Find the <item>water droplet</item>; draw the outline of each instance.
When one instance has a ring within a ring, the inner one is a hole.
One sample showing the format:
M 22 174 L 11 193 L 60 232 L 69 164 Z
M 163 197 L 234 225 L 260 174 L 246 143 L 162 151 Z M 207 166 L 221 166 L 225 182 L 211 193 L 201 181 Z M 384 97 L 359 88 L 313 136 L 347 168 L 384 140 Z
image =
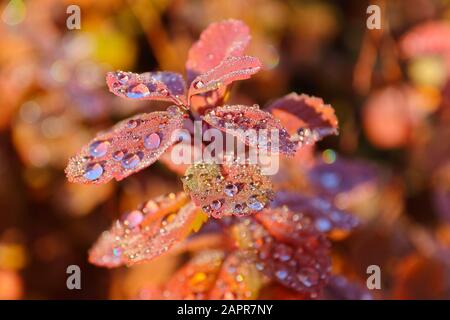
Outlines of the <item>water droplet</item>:
M 112 158 L 113 156 L 113 159 L 117 161 L 121 161 L 125 155 L 125 152 L 119 150 L 119 151 L 114 152 Z
M 226 186 L 225 185 L 224 192 L 228 197 L 234 197 L 238 192 L 239 191 L 237 186 L 234 184 L 230 184 Z
M 145 148 L 150 149 L 156 149 L 160 146 L 161 140 L 161 139 L 158 133 L 154 133 L 147 135 L 144 139 L 144 144 Z
M 121 255 L 122 251 L 119 247 L 114 247 L 116 248 L 113 248 L 112 252 L 115 257 L 119 257 Z
M 282 270 L 277 270 L 275 273 L 275 275 L 277 278 L 281 280 L 285 280 L 287 278 L 288 274 L 286 270 L 280 269 Z
M 84 176 L 85 178 L 91 181 L 96 180 L 103 174 L 103 168 L 100 164 L 96 163 L 95 164 L 91 164 L 87 166 L 85 171 Z
M 211 207 L 208 205 L 206 205 L 202 207 L 202 210 L 206 213 L 210 213 L 211 211 Z
M 129 129 L 133 129 L 137 127 L 139 123 L 138 122 L 137 120 L 133 119 L 132 119 L 128 121 L 127 126 Z
M 137 85 L 129 87 L 127 90 L 126 95 L 129 98 L 138 99 L 146 97 L 149 95 L 150 95 L 150 91 L 148 87 L 146 85 L 142 84 L 137 84 Z
M 167 89 L 163 88 L 162 88 L 158 90 L 159 93 L 164 96 L 168 96 L 169 95 L 169 91 Z
M 195 89 L 200 89 L 204 87 L 206 85 L 200 80 L 198 81 L 196 81 L 193 85 Z
M 214 200 L 213 202 L 212 200 L 211 206 L 210 204 L 211 209 L 215 210 L 219 210 L 220 209 L 222 205 L 222 201 L 220 200 Z
M 298 280 L 306 287 L 311 287 L 317 284 L 319 280 L 319 276 L 317 272 L 314 269 L 310 268 L 306 268 L 302 270 L 301 271 L 297 276 Z
M 89 152 L 91 156 L 96 157 L 102 157 L 107 153 L 108 149 L 110 143 L 107 141 L 96 141 L 89 146 Z
M 244 211 L 245 205 L 246 204 L 242 204 L 238 203 L 234 205 L 234 213 L 238 215 L 243 213 L 242 212 Z
M 247 204 L 248 207 L 253 210 L 258 211 L 262 210 L 264 208 L 264 204 L 257 199 L 256 196 L 251 196 L 248 201 Z
M 136 153 L 138 154 L 128 154 L 123 158 L 122 162 L 122 166 L 126 169 L 132 169 L 136 167 L 140 162 L 141 159 L 140 152 Z
M 129 80 L 129 76 L 126 74 L 122 72 L 119 72 L 117 75 L 117 80 L 118 80 L 120 84 L 125 85 Z
M 134 210 L 132 211 L 126 215 L 125 219 L 125 223 L 131 228 L 133 228 L 137 226 L 143 221 L 144 217 L 143 213 L 141 211 L 137 210 Z

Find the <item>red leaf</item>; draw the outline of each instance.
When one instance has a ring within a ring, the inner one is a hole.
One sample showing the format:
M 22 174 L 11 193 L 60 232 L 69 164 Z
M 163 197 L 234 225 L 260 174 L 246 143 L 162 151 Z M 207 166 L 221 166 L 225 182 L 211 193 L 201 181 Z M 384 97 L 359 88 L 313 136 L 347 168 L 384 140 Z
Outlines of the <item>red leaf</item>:
M 176 108 L 169 108 L 168 111 L 156 112 L 138 115 L 118 123 L 110 130 L 105 133 L 101 133 L 87 145 L 83 147 L 80 153 L 70 159 L 65 172 L 70 182 L 99 184 L 108 182 L 113 178 L 120 180 L 150 165 L 158 159 L 162 153 L 174 143 L 172 133 L 183 126 L 182 113 Z
M 289 133 L 294 135 L 293 137 L 302 144 L 311 144 L 329 135 L 338 135 L 338 122 L 333 108 L 329 105 L 324 104 L 323 100 L 319 98 L 310 96 L 303 94 L 291 93 L 277 100 L 270 104 L 267 110 L 280 120 L 282 124 L 286 127 Z
M 329 275 L 331 264 L 329 257 L 329 243 L 324 235 L 304 223 L 303 226 L 308 230 L 275 226 L 268 232 L 266 223 L 260 224 L 250 218 L 240 219 L 238 224 L 234 225 L 232 230 L 239 248 L 253 250 L 257 254 L 255 266 L 257 270 L 263 273 L 273 280 L 310 298 L 318 298 L 321 291 Z M 265 214 L 278 216 L 278 212 L 269 209 Z M 294 225 L 299 226 L 298 222 L 290 220 L 296 224 Z M 263 214 L 257 214 L 259 219 Z M 299 218 L 305 223 L 305 218 Z
M 312 197 L 298 194 L 298 193 L 280 191 L 276 193 L 276 196 L 274 200 L 271 204 L 273 208 L 287 206 L 291 211 L 300 213 L 312 220 L 312 224 L 318 231 L 327 232 L 338 229 L 339 230 L 350 230 L 356 227 L 359 222 L 357 218 L 350 214 L 339 209 L 326 199 L 316 196 Z M 270 218 L 271 215 L 264 215 L 261 212 L 261 217 Z M 286 224 L 291 224 L 287 220 Z
M 246 144 L 261 149 L 269 151 L 273 148 L 274 150 L 284 154 L 291 155 L 295 154 L 297 143 L 290 141 L 291 137 L 281 123 L 269 113 L 260 109 L 256 106 L 232 105 L 227 105 L 216 108 L 205 115 L 204 120 L 211 125 L 232 135 L 237 137 Z M 250 135 L 252 130 L 256 130 L 258 137 Z M 275 143 L 274 138 L 278 138 L 278 149 Z M 279 130 L 274 132 L 271 130 Z
M 208 299 L 210 290 L 213 288 L 220 270 L 225 256 L 223 251 L 218 250 L 205 250 L 197 254 L 174 274 L 165 287 L 164 292 L 164 298 L 172 300 L 188 299 L 191 300 L 204 300 Z
M 266 206 L 273 195 L 271 182 L 266 176 L 262 175 L 258 166 L 233 163 L 221 165 L 200 163 L 192 165 L 186 172 L 183 181 L 185 191 L 189 193 L 194 203 L 202 207 L 202 210 L 215 218 L 232 215 L 240 216 L 249 215 L 262 210 Z
M 175 102 L 177 105 L 186 104 L 185 97 L 186 86 L 183 78 L 180 74 L 172 72 L 149 72 L 140 74 L 128 72 L 119 71 L 107 73 L 106 80 L 110 91 L 116 95 L 124 98 L 140 100 L 159 100 Z
M 217 278 L 216 283 L 210 294 L 210 299 L 219 300 L 235 300 L 254 299 L 257 297 L 262 284 L 261 276 L 255 265 L 255 260 L 254 255 L 249 252 L 243 251 L 235 251 L 227 257 Z
M 294 212 L 283 206 L 282 208 L 266 209 L 255 215 L 255 219 L 264 226 L 269 233 L 281 241 L 289 243 L 293 245 L 298 245 L 308 241 L 308 239 L 317 237 L 321 232 L 317 230 L 311 218 L 301 212 Z
M 241 56 L 251 39 L 249 29 L 243 22 L 230 19 L 222 22 L 210 24 L 202 33 L 199 40 L 190 48 L 186 65 L 188 77 L 188 83 L 191 83 L 193 79 L 202 74 L 217 66 L 226 58 L 232 56 Z
M 204 214 L 191 202 L 187 203 L 188 200 L 184 192 L 177 195 L 173 194 L 156 198 L 145 203 L 136 210 L 129 212 L 123 216 L 123 218 L 114 222 L 110 230 L 103 233 L 89 252 L 89 261 L 94 264 L 101 266 L 112 267 L 116 267 L 124 264 L 129 265 L 152 259 L 168 251 L 174 246 L 182 241 L 197 227 L 198 221 Z
M 257 58 L 249 56 L 243 56 L 241 57 L 228 57 L 222 61 L 219 65 L 196 77 L 192 82 L 189 89 L 188 97 L 210 91 L 218 90 L 220 88 L 225 87 L 235 81 L 247 79 L 257 72 L 261 69 L 261 63 Z

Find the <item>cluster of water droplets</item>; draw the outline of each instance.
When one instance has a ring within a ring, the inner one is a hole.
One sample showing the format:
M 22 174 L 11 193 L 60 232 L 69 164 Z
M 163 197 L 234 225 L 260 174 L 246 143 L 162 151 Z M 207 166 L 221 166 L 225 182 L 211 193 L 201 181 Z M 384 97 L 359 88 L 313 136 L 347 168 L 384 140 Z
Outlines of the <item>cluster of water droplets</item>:
M 269 182 L 263 179 L 268 179 L 261 176 L 257 168 L 250 168 L 245 165 L 231 169 L 234 166 L 221 166 L 214 164 L 209 164 L 199 163 L 190 167 L 182 178 L 186 191 L 190 193 L 194 201 L 201 207 L 204 212 L 216 218 L 228 215 L 242 216 L 261 211 L 267 204 L 272 189 Z
M 290 242 L 285 242 L 280 238 L 273 235 L 262 225 L 251 219 L 248 219 L 242 223 L 246 227 L 239 233 L 239 237 L 244 237 L 245 242 L 249 244 L 251 248 L 255 250 L 257 257 L 255 265 L 256 269 L 282 284 L 301 293 L 307 294 L 311 298 L 317 297 L 319 291 L 325 280 L 328 276 L 330 265 L 328 258 L 327 245 L 318 238 L 311 238 L 311 240 L 305 237 L 295 245 Z M 296 232 L 285 229 L 285 234 Z M 270 210 L 263 214 L 270 215 Z M 240 243 L 243 242 L 241 238 Z
M 276 153 L 280 152 L 286 154 L 291 155 L 296 152 L 297 145 L 296 141 L 292 141 L 292 138 L 287 131 L 281 124 L 279 120 L 273 117 L 273 115 L 265 111 L 259 109 L 259 105 L 256 104 L 252 106 L 236 105 L 225 105 L 211 111 L 205 116 L 204 120 L 213 126 L 217 127 L 237 137 L 242 141 L 251 146 Z
M 113 91 L 128 98 L 135 99 L 142 99 L 154 96 L 163 97 L 169 96 L 170 92 L 165 83 L 159 80 L 166 80 L 172 83 L 172 78 L 164 79 L 160 77 L 160 79 L 153 77 L 152 73 L 147 73 L 140 75 L 135 73 L 120 71 L 112 73 L 113 79 L 111 85 Z M 175 91 L 179 92 L 178 84 L 177 84 Z M 184 89 L 181 90 L 183 93 Z
M 142 151 L 128 152 L 127 149 L 122 149 L 116 150 L 113 138 L 108 140 L 97 140 L 91 143 L 88 147 L 88 156 L 83 158 L 86 162 L 83 177 L 90 181 L 94 181 L 100 178 L 104 174 L 105 170 L 104 162 L 110 158 L 116 162 L 120 162 L 121 167 L 125 170 L 132 170 L 138 167 L 144 157 L 144 152 Z M 160 147 L 162 139 L 162 132 L 152 132 L 142 137 L 138 135 L 132 136 L 132 139 L 135 143 L 141 141 L 143 145 L 143 150 L 153 151 L 158 149 Z M 138 127 L 142 121 L 135 119 L 130 119 L 126 125 L 126 129 L 132 130 Z

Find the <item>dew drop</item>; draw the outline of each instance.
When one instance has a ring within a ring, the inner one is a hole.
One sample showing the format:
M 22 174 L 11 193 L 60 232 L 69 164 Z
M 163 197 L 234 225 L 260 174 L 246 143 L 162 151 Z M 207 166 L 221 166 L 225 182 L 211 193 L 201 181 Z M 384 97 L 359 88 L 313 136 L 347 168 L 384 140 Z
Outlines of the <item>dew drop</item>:
M 128 121 L 127 126 L 129 129 L 133 129 L 137 127 L 138 125 L 138 121 L 134 119 L 132 119 Z
M 286 270 L 277 270 L 275 273 L 275 275 L 278 279 L 283 280 L 285 280 L 287 278 L 288 274 Z
M 234 205 L 234 213 L 238 215 L 242 214 L 244 210 L 245 206 L 245 204 L 242 204 L 238 203 Z
M 85 178 L 91 181 L 96 180 L 103 174 L 103 168 L 100 164 L 96 163 L 95 164 L 91 164 L 87 166 L 85 171 L 84 176 Z
M 160 88 L 162 89 L 158 90 L 159 93 L 164 96 L 168 96 L 169 95 L 169 91 L 167 89 L 163 88 Z
M 141 159 L 139 151 L 137 154 L 127 154 L 122 160 L 122 166 L 126 169 L 132 169 L 136 167 L 140 162 Z
M 107 153 L 108 149 L 110 143 L 107 141 L 96 141 L 89 146 L 89 152 L 91 156 L 98 158 L 98 157 L 102 157 Z
M 120 84 L 125 85 L 129 80 L 129 76 L 126 74 L 122 72 L 119 72 L 117 76 L 117 80 L 118 80 Z
M 137 226 L 143 221 L 144 217 L 143 213 L 141 211 L 137 210 L 134 210 L 132 211 L 126 215 L 125 219 L 125 223 L 131 228 L 133 228 Z
M 161 139 L 158 133 L 151 133 L 144 138 L 144 144 L 145 148 L 150 149 L 156 149 L 160 146 L 161 140 Z
M 118 257 L 122 254 L 122 250 L 118 247 L 114 247 L 116 248 L 113 248 L 112 252 L 114 256 L 114 257 Z
M 304 268 L 297 276 L 298 280 L 306 287 L 311 287 L 317 284 L 319 280 L 319 276 L 317 272 L 314 269 L 310 268 Z
M 119 151 L 114 152 L 112 158 L 113 156 L 113 159 L 117 161 L 121 161 L 123 158 L 125 154 L 124 152 L 119 150 Z
M 202 207 L 202 210 L 206 213 L 211 213 L 211 207 L 208 205 L 206 205 Z
M 193 86 L 194 86 L 195 89 L 200 89 L 204 87 L 206 85 L 200 80 L 196 82 L 195 82 Z
M 211 209 L 215 210 L 219 210 L 220 209 L 222 205 L 222 201 L 218 200 L 214 200 L 213 202 L 212 200 L 211 206 L 210 204 Z
M 238 192 L 239 191 L 237 186 L 234 184 L 228 184 L 230 185 L 226 185 L 224 189 L 224 193 L 229 197 L 234 197 Z
M 137 85 L 130 87 L 127 89 L 126 96 L 129 98 L 138 99 L 146 97 L 149 95 L 150 95 L 150 91 L 148 87 L 143 84 L 137 84 Z
M 262 210 L 264 208 L 264 204 L 257 199 L 256 196 L 251 196 L 248 201 L 247 204 L 248 207 L 253 210 L 258 211 Z

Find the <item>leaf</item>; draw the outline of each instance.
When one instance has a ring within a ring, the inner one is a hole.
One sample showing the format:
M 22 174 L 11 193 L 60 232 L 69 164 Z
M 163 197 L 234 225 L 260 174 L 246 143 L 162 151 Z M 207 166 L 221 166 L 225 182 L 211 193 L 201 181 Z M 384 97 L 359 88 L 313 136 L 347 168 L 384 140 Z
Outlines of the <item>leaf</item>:
M 255 215 L 256 220 L 265 227 L 271 235 L 284 242 L 287 242 L 293 245 L 299 245 L 306 241 L 310 238 L 314 238 L 322 232 L 317 230 L 311 218 L 301 212 L 294 212 L 285 206 L 280 208 L 266 209 Z
M 243 56 L 239 57 L 226 57 L 220 64 L 204 73 L 201 74 L 193 80 L 189 88 L 188 99 L 192 96 L 210 91 L 213 91 L 229 85 L 234 81 L 247 79 L 260 70 L 262 66 L 258 58 L 248 56 Z
M 319 98 L 310 96 L 303 94 L 291 93 L 271 103 L 266 110 L 272 113 L 276 118 L 280 119 L 281 123 L 286 127 L 289 133 L 293 135 L 293 138 L 301 144 L 312 144 L 326 136 L 338 134 L 338 122 L 334 110 L 330 105 L 324 104 L 323 100 Z
M 312 224 L 318 231 L 325 232 L 336 230 L 352 230 L 359 224 L 359 220 L 352 215 L 335 207 L 331 202 L 323 198 L 316 196 L 306 196 L 291 192 L 279 191 L 271 205 L 274 208 L 286 206 L 293 212 L 301 213 L 301 215 L 307 217 L 312 220 Z M 271 219 L 271 214 L 266 214 L 262 213 L 261 216 L 264 219 Z M 288 214 L 283 216 L 287 218 Z M 291 222 L 287 221 L 285 222 L 289 224 Z
M 233 237 L 239 249 L 253 250 L 256 254 L 255 266 L 257 270 L 279 283 L 302 294 L 308 298 L 318 298 L 321 290 L 325 284 L 330 272 L 331 262 L 329 258 L 329 243 L 324 235 L 312 228 L 302 219 L 305 230 L 288 227 L 286 223 L 281 229 L 278 223 L 269 230 L 266 226 L 272 222 L 266 219 L 263 223 L 258 222 L 263 214 L 261 213 L 252 218 L 244 218 L 231 227 Z M 277 211 L 270 210 L 264 215 L 280 215 Z M 296 224 L 294 225 L 299 226 L 298 222 L 290 220 Z
M 290 135 L 277 119 L 267 112 L 259 109 L 257 105 L 253 106 L 235 105 L 227 105 L 217 108 L 207 113 L 203 119 L 211 125 L 225 132 L 237 137 L 246 144 L 250 146 L 256 147 L 262 150 L 278 153 L 278 152 L 289 155 L 294 155 L 297 147 L 297 143 L 291 141 Z
M 226 259 L 217 278 L 215 285 L 210 294 L 210 299 L 219 300 L 241 300 L 256 299 L 262 284 L 262 278 L 258 270 L 256 269 L 254 255 L 248 252 L 240 250 L 232 252 Z
M 157 257 L 166 252 L 182 241 L 192 232 L 199 220 L 199 216 L 206 215 L 191 202 L 188 202 L 188 199 L 184 193 L 165 195 L 144 203 L 136 210 L 126 213 L 121 219 L 114 222 L 110 230 L 103 233 L 89 252 L 89 261 L 94 264 L 107 267 L 116 267 L 125 264 L 129 266 L 139 262 L 147 261 Z
M 116 72 L 108 72 L 106 78 L 107 84 L 111 92 L 118 96 L 125 98 L 139 100 L 155 100 L 170 101 L 176 103 L 177 105 L 186 104 L 185 100 L 186 86 L 183 78 L 180 74 L 172 72 L 148 72 L 140 74 L 129 72 L 118 71 Z
M 214 218 L 219 218 L 232 215 L 239 216 L 249 215 L 262 210 L 268 203 L 273 196 L 272 185 L 269 179 L 261 174 L 259 167 L 254 165 L 239 164 L 234 162 L 221 165 L 201 163 L 195 164 L 188 168 L 183 178 L 184 190 L 191 195 L 192 200 L 196 205 L 201 206 L 203 211 Z
M 175 273 L 167 283 L 164 289 L 164 298 L 167 299 L 174 300 L 187 299 L 204 300 L 208 299 L 210 290 L 213 288 L 225 257 L 224 252 L 219 250 L 205 250 L 198 253 Z
M 188 83 L 191 83 L 193 79 L 202 74 L 217 66 L 226 58 L 232 56 L 241 56 L 249 43 L 251 38 L 249 28 L 241 21 L 229 19 L 221 22 L 210 24 L 202 33 L 199 40 L 193 44 L 189 51 L 186 66 L 188 78 Z
M 65 171 L 70 182 L 100 184 L 108 182 L 113 178 L 120 180 L 152 164 L 174 143 L 172 133 L 183 126 L 182 113 L 176 108 L 169 108 L 168 111 L 155 112 L 146 114 L 141 114 L 120 122 L 107 132 L 98 134 L 88 145 L 84 146 L 79 154 L 71 158 Z

